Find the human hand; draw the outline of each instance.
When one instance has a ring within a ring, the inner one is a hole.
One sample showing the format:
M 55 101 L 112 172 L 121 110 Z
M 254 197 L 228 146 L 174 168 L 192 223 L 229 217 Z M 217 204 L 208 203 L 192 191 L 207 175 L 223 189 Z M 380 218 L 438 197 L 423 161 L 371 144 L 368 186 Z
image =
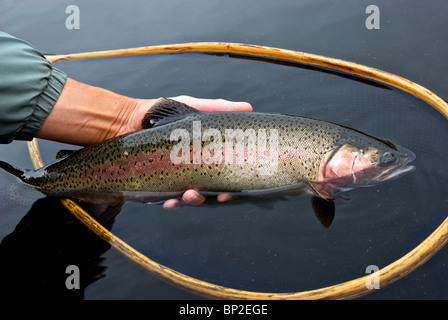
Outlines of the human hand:
M 252 112 L 252 106 L 246 102 L 237 102 L 220 99 L 207 99 L 197 98 L 185 95 L 174 97 L 170 97 L 170 99 L 183 103 L 200 111 L 209 112 Z M 132 111 L 128 113 L 126 122 L 115 135 L 118 136 L 127 133 L 137 131 L 142 129 L 141 123 L 143 118 L 150 108 L 155 104 L 158 99 L 137 99 L 135 106 L 132 106 Z

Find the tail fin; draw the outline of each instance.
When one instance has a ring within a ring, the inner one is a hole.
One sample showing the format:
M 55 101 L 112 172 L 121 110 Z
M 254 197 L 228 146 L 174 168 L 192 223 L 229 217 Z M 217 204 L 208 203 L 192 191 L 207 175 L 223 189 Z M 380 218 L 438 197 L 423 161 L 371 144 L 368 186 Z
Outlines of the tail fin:
M 19 178 L 22 180 L 25 172 L 25 170 L 22 170 L 11 165 L 10 164 L 3 161 L 0 161 L 0 168 L 1 168 L 9 173 L 10 173 Z
M 27 184 L 25 175 L 28 170 L 22 170 L 0 160 L 0 201 L 2 204 L 2 210 L 7 207 L 11 208 L 15 205 L 24 205 L 28 206 L 35 202 L 38 199 L 43 197 L 43 194 L 37 190 L 34 186 Z

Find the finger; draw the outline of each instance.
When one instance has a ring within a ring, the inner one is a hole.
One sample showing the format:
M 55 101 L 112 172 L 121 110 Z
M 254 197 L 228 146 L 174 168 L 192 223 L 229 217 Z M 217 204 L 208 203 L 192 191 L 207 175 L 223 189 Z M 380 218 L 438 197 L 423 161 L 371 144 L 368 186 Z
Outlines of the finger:
M 227 193 L 221 193 L 223 194 L 219 194 L 217 197 L 218 202 L 224 202 L 232 200 L 236 198 L 237 198 L 237 197 Z
M 188 190 L 183 194 L 182 198 L 186 203 L 190 205 L 195 206 L 202 204 L 205 200 L 205 197 L 201 195 L 195 190 Z
M 186 104 L 201 111 L 210 112 L 251 112 L 253 109 L 250 103 L 246 102 L 242 102 L 230 101 L 222 99 L 206 99 L 196 98 L 188 96 L 183 95 L 181 96 L 170 98 L 172 99 Z
M 167 210 L 174 210 L 180 207 L 181 203 L 179 200 L 175 199 L 170 199 L 166 201 L 165 201 L 163 205 L 163 208 Z

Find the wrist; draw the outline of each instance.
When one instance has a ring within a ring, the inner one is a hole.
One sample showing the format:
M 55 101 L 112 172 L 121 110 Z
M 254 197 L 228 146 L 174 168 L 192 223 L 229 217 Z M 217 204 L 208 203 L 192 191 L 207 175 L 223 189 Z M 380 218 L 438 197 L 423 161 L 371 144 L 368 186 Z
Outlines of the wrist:
M 124 122 L 120 129 L 116 132 L 115 136 L 117 136 L 128 133 L 138 131 L 142 129 L 142 120 L 147 112 L 155 103 L 156 99 L 140 99 L 128 98 L 128 100 L 123 102 L 125 106 L 126 112 L 126 117 Z

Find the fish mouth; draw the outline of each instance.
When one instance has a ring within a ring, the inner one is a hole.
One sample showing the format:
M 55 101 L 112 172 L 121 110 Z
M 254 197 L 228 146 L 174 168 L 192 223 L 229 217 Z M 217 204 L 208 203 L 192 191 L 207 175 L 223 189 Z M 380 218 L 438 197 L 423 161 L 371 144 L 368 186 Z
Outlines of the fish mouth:
M 401 148 L 401 157 L 400 155 L 401 160 L 398 165 L 393 166 L 387 170 L 384 171 L 377 179 L 381 181 L 383 181 L 397 178 L 407 173 L 414 171 L 416 167 L 413 165 L 409 165 L 409 162 L 410 163 L 416 159 L 416 155 L 411 151 L 403 148 Z
M 382 173 L 378 178 L 379 181 L 382 181 L 394 179 L 399 177 L 407 173 L 414 171 L 416 167 L 412 165 L 403 165 L 405 166 L 395 167 L 397 168 L 392 168 Z

